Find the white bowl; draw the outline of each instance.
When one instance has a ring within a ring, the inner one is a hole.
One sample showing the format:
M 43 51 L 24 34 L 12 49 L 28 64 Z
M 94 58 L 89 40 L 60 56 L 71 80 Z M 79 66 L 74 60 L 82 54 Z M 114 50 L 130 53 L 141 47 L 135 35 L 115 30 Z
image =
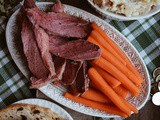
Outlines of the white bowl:
M 135 20 L 148 18 L 158 13 L 159 11 L 160 13 L 160 5 L 155 7 L 156 8 L 154 8 L 148 13 L 133 17 L 128 17 L 118 14 L 108 11 L 102 9 L 97 5 L 93 3 L 93 0 L 87 0 L 90 5 L 99 13 L 103 16 L 105 16 L 107 18 L 120 21 L 126 21 Z

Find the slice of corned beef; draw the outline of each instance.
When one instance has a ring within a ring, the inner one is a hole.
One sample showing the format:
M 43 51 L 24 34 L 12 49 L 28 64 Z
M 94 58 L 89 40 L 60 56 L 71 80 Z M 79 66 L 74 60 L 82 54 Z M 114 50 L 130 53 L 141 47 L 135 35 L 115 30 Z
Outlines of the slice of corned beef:
M 87 75 L 87 63 L 88 62 L 84 61 L 82 66 L 79 71 L 75 81 L 73 84 L 68 86 L 68 89 L 70 93 L 76 95 L 74 96 L 78 96 L 87 90 L 89 86 L 89 77 Z
M 18 19 L 17 23 L 18 21 L 17 25 L 18 24 L 21 30 L 23 20 L 26 19 L 27 16 L 26 13 L 25 9 L 33 8 L 37 7 L 36 6 L 34 2 L 34 0 L 24 0 L 23 6 L 20 8 L 20 11 L 17 16 Z
M 60 0 L 56 0 L 55 4 L 51 7 L 51 11 L 54 12 L 59 13 L 64 12 L 64 6 L 61 2 Z
M 35 4 L 34 0 L 24 0 L 23 7 L 26 8 L 33 8 L 37 7 Z
M 63 85 L 69 85 L 73 84 L 77 76 L 79 70 L 83 63 L 83 61 L 76 61 L 66 60 L 66 66 L 62 77 L 62 81 L 61 81 Z
M 57 47 L 66 43 L 70 41 L 68 38 L 63 37 L 56 35 L 49 35 L 49 43 L 50 47 L 54 47 L 55 45 Z
M 31 84 L 30 88 L 36 88 L 36 89 L 49 83 L 53 82 L 53 79 L 46 78 L 42 78 L 38 79 L 33 76 L 29 79 L 31 80 Z
M 56 74 L 53 79 L 55 80 L 53 81 L 58 81 L 62 80 L 62 76 L 65 70 L 66 64 L 66 59 L 56 56 L 53 55 L 53 57 L 52 55 L 53 61 L 55 65 L 55 70 Z
M 46 33 L 52 34 L 56 34 L 65 37 L 82 38 L 86 37 L 90 32 L 91 31 L 91 27 L 89 23 L 89 22 L 86 21 L 80 18 L 70 15 L 66 13 L 46 13 L 36 8 L 32 8 L 34 9 L 27 9 L 27 13 L 28 17 L 32 22 L 33 23 L 35 23 L 39 25 L 48 32 Z
M 101 51 L 99 47 L 99 46 L 96 45 L 84 40 L 77 40 L 68 42 L 67 43 L 57 47 L 53 46 L 50 46 L 50 52 L 55 55 L 61 57 L 68 59 L 77 61 L 86 60 L 91 60 L 97 58 L 101 55 Z
M 37 44 L 40 51 L 41 56 L 44 64 L 46 67 L 50 72 L 50 76 L 49 76 L 50 78 L 55 75 L 55 72 L 54 63 L 53 63 L 51 55 L 49 51 L 49 37 L 47 33 L 46 35 L 46 32 L 41 28 L 37 25 L 34 26 L 34 31 L 36 39 Z
M 46 77 L 47 79 L 49 72 L 45 66 L 41 57 L 41 55 L 38 48 L 34 34 L 32 25 L 29 21 L 28 19 L 24 19 L 23 23 L 22 24 L 22 29 L 21 34 L 23 46 L 23 50 L 26 57 L 27 58 L 28 66 L 33 75 L 38 79 L 44 78 Z

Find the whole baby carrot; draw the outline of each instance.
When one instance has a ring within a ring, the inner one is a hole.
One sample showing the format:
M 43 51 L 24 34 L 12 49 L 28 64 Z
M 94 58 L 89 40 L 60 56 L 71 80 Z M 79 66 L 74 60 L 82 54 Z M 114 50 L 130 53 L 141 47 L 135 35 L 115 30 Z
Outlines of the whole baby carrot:
M 99 67 L 108 72 L 113 76 L 119 80 L 124 87 L 125 85 L 125 89 L 126 88 L 130 91 L 132 95 L 137 96 L 139 95 L 140 91 L 137 86 L 134 85 L 125 75 L 114 66 L 109 62 L 103 58 L 101 57 L 99 57 L 99 58 L 92 61 L 92 64 Z
M 118 115 L 123 117 L 125 118 L 128 116 L 126 114 L 116 107 L 115 106 L 101 103 L 89 100 L 88 100 L 84 98 L 74 96 L 67 92 L 64 94 L 64 97 L 73 101 L 89 107 L 103 111 L 107 112 L 108 113 Z
M 125 113 L 128 115 L 132 114 L 131 113 L 131 110 L 126 106 L 115 92 L 108 84 L 101 76 L 94 67 L 90 68 L 88 71 L 88 75 L 93 83 L 97 84 L 96 85 L 99 89 L 99 91 L 100 89 L 102 93 L 103 92 L 115 105 Z

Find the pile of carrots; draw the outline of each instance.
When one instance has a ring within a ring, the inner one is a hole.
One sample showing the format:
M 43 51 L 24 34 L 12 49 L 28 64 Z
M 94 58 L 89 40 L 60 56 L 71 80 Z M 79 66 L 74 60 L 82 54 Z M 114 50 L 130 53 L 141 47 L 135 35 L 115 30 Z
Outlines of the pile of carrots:
M 129 93 L 136 97 L 140 94 L 141 90 L 141 85 L 143 81 L 143 79 L 137 70 L 132 64 L 128 58 L 120 49 L 106 34 L 97 24 L 93 23 L 92 24 L 93 30 L 88 38 L 88 41 L 97 45 L 101 48 L 101 56 L 91 62 L 92 66 L 88 71 L 88 75 L 91 81 L 90 80 L 90 85 L 89 89 L 80 96 L 78 97 L 74 96 L 67 92 L 64 95 L 64 97 L 69 99 L 75 102 L 77 102 L 90 107 L 113 114 L 121 116 L 125 118 L 131 115 L 131 112 L 138 113 L 138 110 L 131 104 L 126 100 L 126 97 Z

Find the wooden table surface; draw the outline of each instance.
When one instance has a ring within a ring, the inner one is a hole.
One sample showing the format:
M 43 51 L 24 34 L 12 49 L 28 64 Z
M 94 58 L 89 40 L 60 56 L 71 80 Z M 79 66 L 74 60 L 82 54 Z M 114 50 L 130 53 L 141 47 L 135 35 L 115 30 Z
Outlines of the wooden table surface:
M 160 120 L 160 106 L 158 107 L 152 104 L 151 100 L 140 110 L 139 114 L 135 115 L 133 115 L 130 117 L 125 120 Z M 96 15 L 96 16 L 101 17 L 101 15 L 100 15 L 93 9 L 91 7 L 87 2 L 87 0 L 61 0 L 62 2 L 62 3 L 74 6 L 89 12 Z

